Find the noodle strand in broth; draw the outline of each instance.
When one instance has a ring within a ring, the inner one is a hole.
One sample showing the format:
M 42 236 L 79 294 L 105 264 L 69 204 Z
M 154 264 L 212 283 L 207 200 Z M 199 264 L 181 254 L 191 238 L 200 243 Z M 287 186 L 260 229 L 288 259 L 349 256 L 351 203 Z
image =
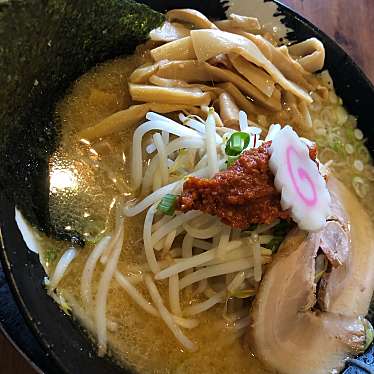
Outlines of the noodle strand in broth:
M 150 373 L 265 373 L 258 360 L 245 352 L 241 340 L 251 322 L 249 311 L 267 267 L 288 231 L 283 229 L 284 221 L 276 219 L 267 224 L 249 225 L 245 230 L 231 227 L 216 217 L 195 209 L 184 213 L 177 207 L 177 200 L 190 176 L 209 179 L 231 166 L 244 150 L 255 150 L 275 138 L 284 125 L 291 124 L 305 144 L 319 146 L 318 162 L 324 175 L 334 172 L 362 201 L 374 199 L 374 169 L 361 132 L 357 128 L 357 120 L 347 113 L 340 98 L 335 93 L 329 72 L 315 73 L 323 67 L 325 52 L 322 43 L 313 38 L 289 47 L 282 46 L 262 29 L 257 19 L 233 15 L 229 20 L 213 23 L 198 12 L 186 10 L 170 12 L 167 24 L 151 33 L 153 40 L 138 48 L 134 56 L 115 60 L 99 66 L 77 81 L 71 92 L 58 106 L 57 113 L 63 124 L 61 148 L 80 157 L 83 148 L 95 170 L 105 170 L 106 181 L 99 179 L 105 196 L 90 196 L 94 209 L 84 212 L 93 224 L 97 218 L 105 218 L 105 228 L 93 239 L 88 234 L 86 248 L 80 250 L 47 241 L 40 256 L 50 278 L 47 283 L 50 294 L 67 312 L 71 311 L 87 328 L 97 341 L 99 355 L 112 354 L 122 362 L 130 362 L 139 372 Z M 249 142 L 235 157 L 226 153 L 230 138 L 237 133 Z M 48 251 L 52 245 L 62 251 L 52 261 Z M 95 216 L 109 200 L 108 217 Z M 166 212 L 159 207 L 166 197 L 171 201 Z

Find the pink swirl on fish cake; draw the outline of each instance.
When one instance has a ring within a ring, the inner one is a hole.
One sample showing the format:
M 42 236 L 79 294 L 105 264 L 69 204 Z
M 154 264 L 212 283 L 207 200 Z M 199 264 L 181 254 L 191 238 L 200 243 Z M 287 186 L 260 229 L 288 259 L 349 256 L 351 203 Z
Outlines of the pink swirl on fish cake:
M 289 145 L 286 151 L 287 168 L 292 181 L 292 183 L 297 193 L 302 200 L 307 206 L 312 207 L 316 205 L 318 201 L 317 193 L 316 192 L 316 188 L 311 177 L 306 169 L 300 166 L 297 170 L 297 174 L 300 180 L 306 180 L 310 187 L 312 192 L 312 196 L 310 197 L 306 196 L 303 192 L 300 187 L 296 176 L 293 169 L 292 156 L 293 155 L 300 159 L 300 157 L 295 149 L 292 145 Z

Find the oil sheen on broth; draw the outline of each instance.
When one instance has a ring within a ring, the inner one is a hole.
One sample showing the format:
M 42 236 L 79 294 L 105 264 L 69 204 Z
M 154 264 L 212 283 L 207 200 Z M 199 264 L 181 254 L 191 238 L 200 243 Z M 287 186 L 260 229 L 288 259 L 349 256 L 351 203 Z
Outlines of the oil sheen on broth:
M 71 93 L 58 106 L 57 114 L 63 125 L 61 148 L 52 160 L 52 166 L 62 164 L 80 168 L 79 173 L 86 166 L 92 182 L 99 183 L 94 192 L 95 197 L 75 204 L 69 204 L 69 215 L 74 214 L 77 230 L 88 225 L 81 225 L 82 219 L 91 212 L 107 212 L 110 216 L 110 206 L 113 198 L 120 193 L 128 199 L 134 198 L 130 187 L 127 161 L 130 152 L 133 130 L 117 134 L 91 146 L 81 142 L 73 136 L 76 131 L 94 124 L 111 114 L 128 106 L 130 101 L 126 86 L 126 78 L 134 68 L 148 59 L 143 54 L 106 63 L 83 76 L 75 85 Z M 184 352 L 178 345 L 170 332 L 159 319 L 150 316 L 137 307 L 124 291 L 113 281 L 108 300 L 108 319 L 118 323 L 118 329 L 113 333 L 109 332 L 110 345 L 115 358 L 132 366 L 140 372 L 156 372 L 163 373 L 172 372 L 195 373 L 199 370 L 205 373 L 263 373 L 264 369 L 250 354 L 243 349 L 234 332 L 226 328 L 222 315 L 222 308 L 204 313 L 198 328 L 188 331 L 188 336 L 198 343 L 199 351 L 195 353 Z M 145 261 L 142 240 L 142 224 L 145 216 L 140 215 L 126 221 L 125 239 L 118 269 L 125 273 L 138 273 Z M 68 272 L 60 284 L 59 289 L 68 302 L 70 298 L 80 304 L 80 278 L 83 267 L 89 253 L 100 234 L 100 230 L 94 227 L 91 232 L 87 232 L 89 239 L 85 248 L 79 251 L 79 255 L 71 264 Z M 67 244 L 43 239 L 42 262 L 50 275 L 53 271 L 54 267 Z M 101 230 L 110 229 L 113 217 L 107 220 L 97 213 L 92 222 L 98 219 L 107 223 L 99 225 Z M 58 211 L 52 212 L 55 219 L 70 219 L 57 203 Z M 99 278 L 99 272 L 96 270 L 93 286 L 94 295 Z M 59 198 L 71 199 L 68 193 L 64 192 Z M 93 166 L 93 173 L 91 160 L 97 163 L 98 167 Z M 166 283 L 161 292 L 167 292 Z M 146 296 L 145 289 L 138 288 Z
M 55 200 L 51 199 L 51 214 L 59 225 L 73 222 L 71 229 L 78 231 L 84 229 L 87 243 L 73 262 L 59 286 L 59 291 L 68 301 L 73 300 L 80 307 L 80 276 L 88 255 L 95 244 L 105 230 L 110 230 L 113 223 L 113 199 L 120 194 L 131 200 L 135 197 L 131 191 L 128 160 L 131 148 L 133 128 L 103 139 L 93 145 L 82 142 L 73 135 L 78 131 L 95 124 L 109 115 L 127 107 L 131 102 L 127 87 L 127 78 L 136 67 L 149 60 L 149 54 L 142 50 L 133 56 L 108 62 L 90 71 L 76 82 L 70 94 L 58 105 L 57 116 L 62 122 L 62 140 L 60 148 L 51 161 L 51 170 L 57 170 L 55 183 L 51 180 L 51 193 L 56 192 Z M 121 362 L 133 366 L 137 371 L 147 373 L 262 373 L 267 372 L 250 353 L 242 348 L 241 341 L 225 324 L 222 314 L 222 304 L 202 314 L 199 327 L 185 332 L 200 347 L 196 353 L 190 353 L 182 350 L 161 320 L 147 314 L 136 305 L 114 280 L 109 293 L 107 311 L 109 320 L 118 324 L 116 332 L 109 332 L 109 341 L 113 356 Z M 347 114 L 340 99 L 336 96 L 328 78 L 320 76 L 320 84 L 329 88 L 329 94 L 323 102 L 315 102 L 311 110 L 312 119 L 318 123 L 317 133 L 305 134 L 319 143 L 321 162 L 333 161 L 332 168 L 336 174 L 363 199 L 374 198 L 372 184 L 374 174 L 369 155 L 361 140 L 361 134 L 355 130 L 356 120 Z M 142 239 L 144 214 L 125 220 L 125 241 L 118 268 L 123 273 L 139 274 L 145 261 Z M 58 259 L 66 247 L 66 243 L 43 239 L 41 259 L 47 273 L 51 274 Z M 265 128 L 271 123 L 293 123 L 289 112 L 278 117 L 269 114 L 258 118 L 259 125 Z M 93 291 L 94 295 L 103 266 L 99 264 L 94 277 Z M 167 282 L 159 288 L 162 293 L 167 294 Z M 139 284 L 138 289 L 147 298 L 146 290 Z

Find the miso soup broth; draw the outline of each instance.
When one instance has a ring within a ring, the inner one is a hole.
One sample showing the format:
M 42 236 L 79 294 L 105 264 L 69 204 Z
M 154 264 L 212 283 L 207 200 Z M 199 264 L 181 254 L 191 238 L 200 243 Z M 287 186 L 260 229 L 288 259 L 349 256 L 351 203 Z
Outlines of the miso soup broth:
M 134 55 L 109 61 L 94 68 L 76 81 L 67 95 L 56 107 L 56 120 L 61 122 L 61 145 L 50 160 L 50 211 L 53 225 L 82 234 L 86 242 L 83 248 L 75 247 L 76 256 L 70 263 L 56 290 L 48 289 L 51 295 L 63 309 L 85 326 L 90 337 L 97 341 L 95 320 L 97 293 L 109 259 L 99 258 L 93 272 L 90 304 L 85 303 L 82 297 L 81 286 L 82 272 L 91 253 L 105 238 L 116 230 L 119 217 L 123 222 L 123 243 L 114 277 L 111 281 L 105 308 L 107 325 L 108 353 L 123 366 L 130 366 L 140 373 L 257 373 L 276 372 L 264 367 L 244 342 L 251 304 L 260 284 L 252 279 L 256 270 L 253 264 L 242 277 L 247 280 L 246 296 L 223 296 L 204 312 L 177 316 L 181 330 L 196 349 L 189 350 L 181 345 L 160 317 L 148 313 L 137 304 L 118 279 L 126 277 L 150 306 L 153 303 L 143 278 L 151 272 L 144 249 L 143 230 L 147 211 L 131 216 L 125 216 L 117 208 L 147 196 L 142 189 L 133 189 L 131 169 L 134 130 L 147 119 L 108 135 L 90 140 L 80 137 L 80 132 L 139 102 L 132 100 L 128 86 L 130 74 L 141 65 L 149 68 L 154 62 L 148 50 L 159 44 L 152 42 L 138 48 Z M 373 218 L 374 208 L 364 202 L 374 200 L 374 169 L 361 132 L 357 127 L 357 120 L 345 110 L 341 99 L 336 95 L 330 75 L 326 72 L 308 75 L 308 85 L 315 88 L 311 95 L 315 101 L 307 106 L 307 116 L 312 126 L 303 126 L 306 114 L 300 108 L 304 108 L 297 99 L 284 94 L 278 84 L 273 87 L 279 94 L 282 110 L 277 111 L 262 107 L 255 113 L 248 114 L 249 121 L 266 135 L 271 124 L 292 125 L 299 135 L 315 141 L 318 147 L 318 159 L 355 194 Z M 224 274 L 178 289 L 178 299 L 183 310 L 220 294 L 222 284 L 231 284 L 241 271 L 231 274 Z M 41 246 L 40 259 L 48 275 L 47 286 L 53 278 L 57 264 L 70 246 L 70 242 L 58 241 L 42 236 L 40 242 Z M 156 258 L 163 270 L 183 257 L 183 237 L 176 228 L 168 249 L 154 245 Z M 142 153 L 144 168 L 152 164 L 153 131 L 144 138 Z M 172 287 L 169 278 L 156 281 L 158 289 L 167 309 Z M 204 109 L 194 111 L 178 110 L 163 115 L 178 122 L 180 113 L 203 116 Z M 194 254 L 200 254 L 217 246 L 216 239 L 209 237 Z M 266 271 L 266 265 L 272 261 L 272 249 L 263 249 L 261 271 Z M 242 234 L 233 230 L 231 239 L 240 239 Z M 161 182 L 156 180 L 150 190 L 157 190 Z M 181 151 L 170 163 L 175 166 L 177 158 L 183 156 Z M 179 84 L 176 77 L 170 80 L 169 84 Z M 168 182 L 179 182 L 174 174 Z M 183 158 L 188 170 L 190 160 Z M 224 60 L 228 67 L 232 63 Z
M 79 226 L 88 227 L 86 220 L 81 221 L 81 213 L 102 212 L 102 216 L 95 216 L 92 225 L 98 219 L 107 223 L 103 228 L 110 231 L 113 224 L 112 200 L 119 194 L 130 200 L 135 198 L 129 183 L 129 161 L 133 128 L 106 138 L 95 144 L 89 145 L 83 143 L 74 135 L 78 129 L 84 128 L 129 105 L 129 99 L 126 87 L 126 78 L 134 68 L 148 58 L 136 56 L 116 60 L 106 63 L 94 69 L 77 81 L 71 93 L 58 106 L 57 114 L 63 124 L 63 135 L 61 149 L 66 150 L 64 160 L 68 168 L 72 168 L 71 159 L 78 163 L 82 170 L 82 163 L 94 175 L 97 191 L 94 199 L 89 193 L 84 206 L 75 206 L 76 217 L 73 221 Z M 132 365 L 138 372 L 151 373 L 195 373 L 199 371 L 206 373 L 264 373 L 262 366 L 249 352 L 244 349 L 235 327 L 227 327 L 227 323 L 222 318 L 223 304 L 214 310 L 207 311 L 202 316 L 198 327 L 188 332 L 189 337 L 199 345 L 199 351 L 191 353 L 181 348 L 158 318 L 150 316 L 135 304 L 125 291 L 117 283 L 112 282 L 107 305 L 108 317 L 117 327 L 114 332 L 109 332 L 110 348 L 114 358 L 124 365 Z M 67 273 L 61 281 L 58 291 L 72 308 L 72 314 L 86 327 L 94 340 L 94 334 L 88 327 L 93 325 L 84 321 L 93 317 L 82 306 L 79 286 L 82 270 L 89 254 L 98 238 L 94 237 L 79 252 L 78 256 L 71 264 Z M 145 260 L 142 238 L 144 215 L 125 220 L 125 239 L 118 267 L 122 273 L 134 275 L 141 274 L 144 269 Z M 43 250 L 40 255 L 48 274 L 52 274 L 56 263 L 67 246 L 66 243 L 44 238 L 41 242 Z M 94 278 L 93 291 L 94 295 L 103 266 L 99 264 Z M 68 188 L 64 188 L 64 194 L 59 194 L 59 198 L 69 199 Z M 60 150 L 52 160 L 57 165 L 60 161 Z M 139 283 L 138 289 L 147 298 L 146 289 Z M 90 164 L 92 159 L 99 164 L 97 169 Z M 60 214 L 65 214 L 58 210 L 55 219 L 61 219 Z M 167 295 L 167 280 L 162 291 Z M 90 237 L 94 234 L 99 237 L 100 233 L 89 233 Z

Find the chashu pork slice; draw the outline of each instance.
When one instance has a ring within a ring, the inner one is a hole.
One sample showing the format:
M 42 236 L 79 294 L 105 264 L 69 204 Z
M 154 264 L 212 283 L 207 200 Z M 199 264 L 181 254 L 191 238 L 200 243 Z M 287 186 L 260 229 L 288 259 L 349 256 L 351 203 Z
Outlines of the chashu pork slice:
M 328 185 L 332 198 L 332 214 L 325 228 L 317 233 L 309 233 L 296 229 L 289 234 L 275 256 L 262 281 L 251 311 L 251 323 L 245 341 L 251 351 L 267 366 L 282 374 L 324 374 L 340 370 L 344 365 L 345 359 L 363 351 L 366 340 L 364 324 L 374 286 L 374 234 L 370 219 L 353 194 L 334 178 L 330 178 Z M 330 263 L 328 270 L 316 285 L 316 256 L 322 251 Z

